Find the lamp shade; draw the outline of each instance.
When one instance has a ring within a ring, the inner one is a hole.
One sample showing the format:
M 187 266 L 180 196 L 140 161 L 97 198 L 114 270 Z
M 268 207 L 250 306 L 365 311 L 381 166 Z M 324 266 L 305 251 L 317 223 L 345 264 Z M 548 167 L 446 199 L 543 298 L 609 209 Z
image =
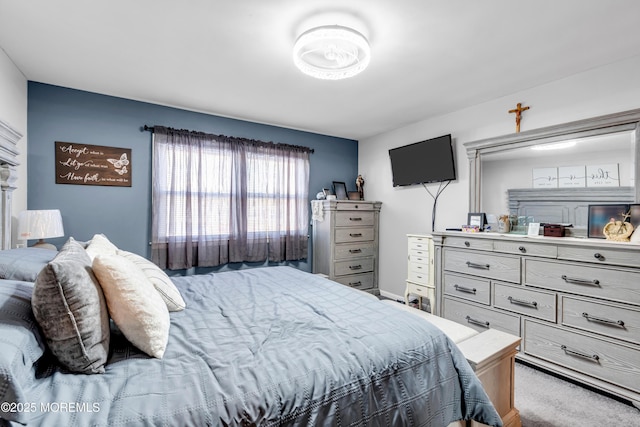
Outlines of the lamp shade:
M 56 209 L 54 210 L 31 210 L 23 211 L 19 214 L 18 223 L 18 238 L 22 240 L 39 239 L 59 237 L 64 236 L 64 230 L 60 211 Z

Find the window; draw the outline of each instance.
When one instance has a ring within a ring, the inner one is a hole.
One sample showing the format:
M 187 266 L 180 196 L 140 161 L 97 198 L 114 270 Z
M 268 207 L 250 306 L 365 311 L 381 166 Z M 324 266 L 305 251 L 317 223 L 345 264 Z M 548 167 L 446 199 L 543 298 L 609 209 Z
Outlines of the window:
M 307 257 L 309 153 L 308 148 L 203 134 L 198 132 L 179 131 L 156 126 L 154 130 L 154 149 L 152 258 L 160 267 L 176 269 L 197 266 L 213 266 L 230 262 L 253 261 L 276 261 L 300 259 Z

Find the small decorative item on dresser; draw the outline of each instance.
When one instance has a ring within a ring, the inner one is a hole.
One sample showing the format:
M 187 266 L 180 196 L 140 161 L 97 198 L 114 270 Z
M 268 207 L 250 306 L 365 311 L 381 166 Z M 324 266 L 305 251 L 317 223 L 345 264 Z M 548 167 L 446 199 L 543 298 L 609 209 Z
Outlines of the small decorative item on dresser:
M 510 226 L 510 222 L 509 215 L 501 215 L 498 219 L 498 226 L 497 231 L 500 233 L 509 233 L 511 228 Z
M 564 237 L 565 235 L 565 226 L 560 224 L 544 224 L 543 229 L 543 234 L 544 236 L 553 237 Z
M 633 231 L 633 226 L 630 222 L 625 222 L 611 218 L 610 222 L 605 225 L 603 229 L 603 233 L 606 239 L 615 241 L 628 242 L 630 241 L 630 237 Z
M 356 179 L 356 185 L 357 191 L 359 194 L 359 198 L 360 200 L 364 200 L 364 186 L 365 182 L 363 177 L 359 174 Z
M 348 199 L 351 200 L 361 200 L 360 193 L 357 191 L 349 191 L 348 194 Z

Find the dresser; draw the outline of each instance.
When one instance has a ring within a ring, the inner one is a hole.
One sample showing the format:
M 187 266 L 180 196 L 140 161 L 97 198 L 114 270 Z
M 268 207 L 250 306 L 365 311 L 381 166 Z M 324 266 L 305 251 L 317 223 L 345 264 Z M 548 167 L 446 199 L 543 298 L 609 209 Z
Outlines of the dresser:
M 442 316 L 480 331 L 494 329 L 520 336 L 522 340 L 517 358 L 629 400 L 640 408 L 640 245 L 595 239 L 536 237 L 489 233 L 433 232 L 436 273 L 436 293 Z
M 427 234 L 407 234 L 408 249 L 407 264 L 407 276 L 405 294 L 405 301 L 408 306 L 411 294 L 418 296 L 419 304 L 418 308 L 422 309 L 423 305 L 423 297 L 428 298 L 431 313 L 436 315 L 435 278 L 435 274 L 433 252 L 433 241 L 431 235 Z
M 378 253 L 379 215 L 382 202 L 368 201 L 334 200 L 312 201 L 313 220 L 312 225 L 312 272 L 318 274 L 325 274 L 330 279 L 348 286 L 375 294 L 379 294 L 378 281 Z

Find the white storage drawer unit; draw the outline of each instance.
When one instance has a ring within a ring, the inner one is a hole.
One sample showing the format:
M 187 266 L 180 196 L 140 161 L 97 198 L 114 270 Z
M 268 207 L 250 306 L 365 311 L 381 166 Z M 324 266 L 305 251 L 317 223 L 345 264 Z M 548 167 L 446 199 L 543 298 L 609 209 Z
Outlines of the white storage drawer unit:
M 407 276 L 405 294 L 405 302 L 409 304 L 410 295 L 414 295 L 418 296 L 419 306 L 422 310 L 423 302 L 423 298 L 428 298 L 431 313 L 436 314 L 437 310 L 435 290 L 433 251 L 433 242 L 431 236 L 427 234 L 409 234 L 407 237 L 408 250 L 407 263 Z
M 478 330 L 495 329 L 522 336 L 522 343 L 518 358 L 626 399 L 640 407 L 640 245 L 595 239 L 544 237 L 529 238 L 521 235 L 481 233 L 444 232 L 433 233 L 436 271 L 435 277 L 436 293 L 442 316 Z

